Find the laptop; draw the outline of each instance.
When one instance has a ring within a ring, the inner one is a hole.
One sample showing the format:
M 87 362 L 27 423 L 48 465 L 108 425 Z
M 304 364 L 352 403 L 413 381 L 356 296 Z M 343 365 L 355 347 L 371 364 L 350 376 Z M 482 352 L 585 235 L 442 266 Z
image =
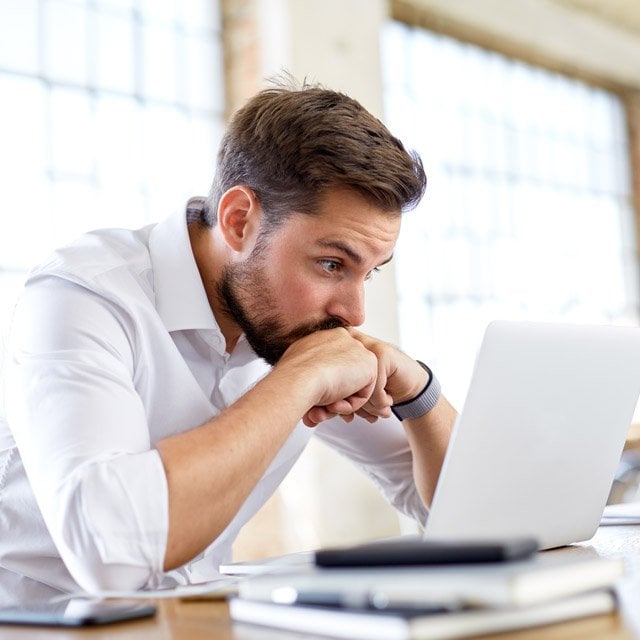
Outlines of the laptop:
M 488 325 L 479 353 L 466 399 L 455 426 L 432 503 L 424 534 L 426 539 L 478 540 L 514 536 L 534 536 L 542 550 L 592 538 L 599 524 L 640 394 L 640 328 L 501 321 Z
M 454 428 L 425 528 L 425 541 L 485 541 L 524 537 L 534 538 L 543 550 L 592 538 L 599 524 L 640 394 L 640 328 L 512 321 L 496 321 L 487 326 L 465 401 Z M 226 565 L 220 569 L 227 573 L 254 573 L 288 567 L 313 561 L 313 551 L 265 560 Z

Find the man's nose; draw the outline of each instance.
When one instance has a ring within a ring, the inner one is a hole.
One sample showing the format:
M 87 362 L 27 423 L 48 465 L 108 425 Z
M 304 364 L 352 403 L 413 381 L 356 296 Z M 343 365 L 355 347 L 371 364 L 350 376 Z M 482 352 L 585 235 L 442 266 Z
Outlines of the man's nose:
M 328 310 L 329 315 L 340 319 L 350 326 L 356 327 L 362 325 L 365 320 L 365 306 L 364 285 L 359 285 L 346 288 L 340 292 L 332 302 Z

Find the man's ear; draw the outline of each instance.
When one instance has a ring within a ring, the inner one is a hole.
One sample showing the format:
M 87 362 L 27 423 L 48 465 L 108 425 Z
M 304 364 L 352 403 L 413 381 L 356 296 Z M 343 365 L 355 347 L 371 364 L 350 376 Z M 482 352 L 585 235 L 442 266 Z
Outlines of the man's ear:
M 255 195 L 251 189 L 243 185 L 235 185 L 226 191 L 221 197 L 218 208 L 218 227 L 228 246 L 236 252 L 242 252 L 248 249 L 251 250 L 259 230 L 261 218 L 261 208 Z

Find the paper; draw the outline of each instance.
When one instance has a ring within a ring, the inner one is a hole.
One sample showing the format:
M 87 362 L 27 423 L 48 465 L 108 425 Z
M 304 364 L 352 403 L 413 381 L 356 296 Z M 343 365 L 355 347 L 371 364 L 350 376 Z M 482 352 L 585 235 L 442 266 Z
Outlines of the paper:
M 640 502 L 632 502 L 609 505 L 606 506 L 600 523 L 601 526 L 624 525 L 629 525 L 640 524 Z
M 210 582 L 176 586 L 176 587 L 153 590 L 110 590 L 93 593 L 83 592 L 77 592 L 54 598 L 53 601 L 57 602 L 75 598 L 106 599 L 120 598 L 133 599 L 166 599 L 170 598 L 191 599 L 223 599 L 229 595 L 237 593 L 237 586 L 238 580 L 234 578 L 222 578 Z

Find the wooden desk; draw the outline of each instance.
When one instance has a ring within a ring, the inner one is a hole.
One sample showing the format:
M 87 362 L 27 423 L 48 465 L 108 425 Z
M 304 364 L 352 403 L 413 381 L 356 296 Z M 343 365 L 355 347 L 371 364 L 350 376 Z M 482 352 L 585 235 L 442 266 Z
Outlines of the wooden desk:
M 219 602 L 187 602 L 176 600 L 157 601 L 158 613 L 156 618 L 93 628 L 68 630 L 48 628 L 0 626 L 0 640 L 156 640 L 307 640 L 310 636 L 278 630 L 241 625 L 233 625 L 229 619 L 226 604 Z M 529 630 L 482 637 L 486 640 L 623 640 L 640 639 L 640 526 L 602 527 L 592 540 L 567 548 L 548 552 L 597 555 L 605 557 L 624 557 L 628 565 L 629 576 L 620 587 L 621 611 L 615 614 L 600 616 Z

